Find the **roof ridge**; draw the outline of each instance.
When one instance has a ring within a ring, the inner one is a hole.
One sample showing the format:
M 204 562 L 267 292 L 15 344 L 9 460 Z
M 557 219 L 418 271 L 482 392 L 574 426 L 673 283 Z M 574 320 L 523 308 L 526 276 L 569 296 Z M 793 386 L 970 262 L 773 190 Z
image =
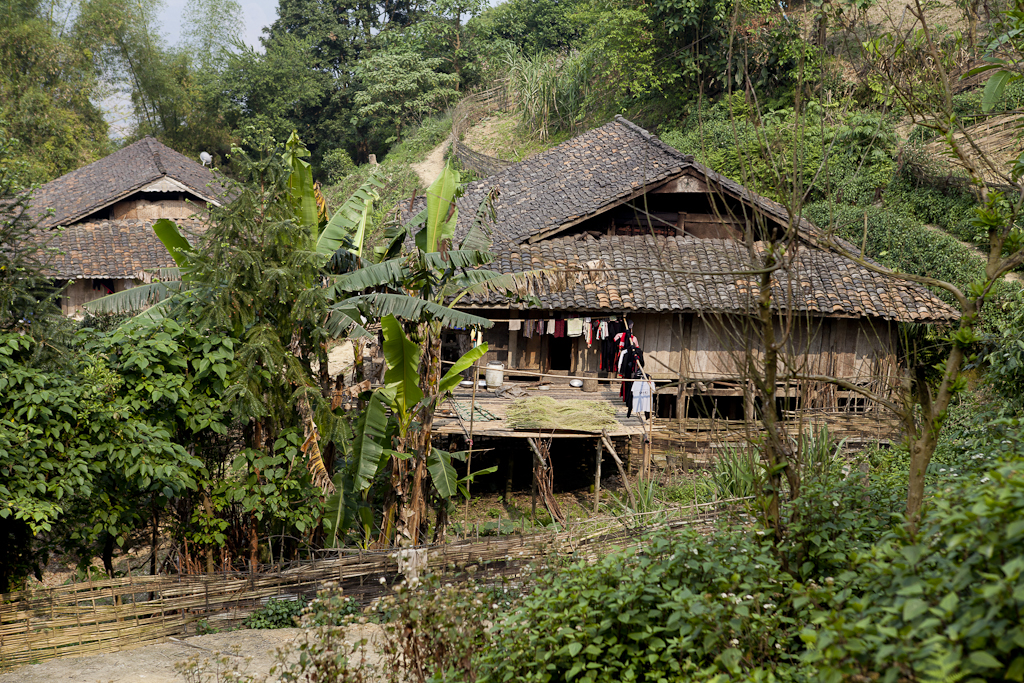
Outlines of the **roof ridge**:
M 158 142 L 151 136 L 147 136 L 144 138 L 146 142 L 158 171 L 163 176 L 167 176 L 167 172 L 160 156 L 160 148 L 151 144 L 154 142 Z
M 615 115 L 615 121 L 622 124 L 637 133 L 650 142 L 683 161 L 693 163 L 695 159 L 694 155 L 684 153 L 667 144 L 658 137 L 642 127 L 625 118 L 620 114 Z

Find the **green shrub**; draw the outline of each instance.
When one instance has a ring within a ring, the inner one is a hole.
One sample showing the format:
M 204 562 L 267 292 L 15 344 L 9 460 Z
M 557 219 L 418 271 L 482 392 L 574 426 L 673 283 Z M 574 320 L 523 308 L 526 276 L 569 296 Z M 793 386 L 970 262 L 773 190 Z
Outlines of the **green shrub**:
M 305 603 L 302 599 L 291 600 L 271 598 L 265 605 L 255 611 L 245 620 L 244 625 L 251 629 L 273 629 L 293 627 L 297 625 L 297 619 L 304 609 Z
M 837 581 L 844 587 L 818 599 L 830 607 L 819 612 L 800 637 L 811 646 L 803 659 L 834 679 L 865 676 L 870 680 L 916 680 L 940 668 L 958 671 L 974 680 L 1023 680 L 1024 669 L 1024 545 L 1024 443 L 1010 438 L 989 444 L 989 455 L 996 450 L 1011 459 L 992 470 L 959 477 L 934 494 L 924 512 L 919 532 L 911 535 L 901 525 L 858 559 Z

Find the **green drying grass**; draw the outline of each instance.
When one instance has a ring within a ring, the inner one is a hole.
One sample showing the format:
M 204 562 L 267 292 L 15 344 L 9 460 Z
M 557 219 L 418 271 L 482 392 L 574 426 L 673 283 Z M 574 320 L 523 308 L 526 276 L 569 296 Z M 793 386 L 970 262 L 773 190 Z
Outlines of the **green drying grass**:
M 613 407 L 607 403 L 583 400 L 567 400 L 557 401 L 548 397 L 517 399 L 509 407 L 506 414 L 507 420 L 514 430 L 568 430 L 598 432 L 605 428 L 617 425 Z

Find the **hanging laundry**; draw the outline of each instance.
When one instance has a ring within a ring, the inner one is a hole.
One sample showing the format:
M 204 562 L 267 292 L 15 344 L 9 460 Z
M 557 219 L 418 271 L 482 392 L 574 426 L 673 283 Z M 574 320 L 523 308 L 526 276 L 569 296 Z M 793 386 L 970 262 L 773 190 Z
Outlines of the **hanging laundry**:
M 555 329 L 554 335 L 557 339 L 565 336 L 566 324 L 564 320 L 555 320 Z
M 535 325 L 533 321 L 528 320 L 524 322 L 522 329 L 522 333 L 525 338 L 532 338 L 535 330 Z
M 567 328 L 566 329 L 566 335 L 570 337 L 578 337 L 583 334 L 584 320 L 577 318 L 566 321 Z
M 555 330 L 556 320 L 552 319 L 547 320 L 546 333 L 550 335 L 555 335 Z
M 509 320 L 509 331 L 517 331 L 521 329 L 522 324 L 522 320 Z
M 651 412 L 652 396 L 654 392 L 653 382 L 648 379 L 640 379 L 642 380 L 633 382 L 633 399 L 632 412 L 637 413 L 645 413 L 649 414 Z

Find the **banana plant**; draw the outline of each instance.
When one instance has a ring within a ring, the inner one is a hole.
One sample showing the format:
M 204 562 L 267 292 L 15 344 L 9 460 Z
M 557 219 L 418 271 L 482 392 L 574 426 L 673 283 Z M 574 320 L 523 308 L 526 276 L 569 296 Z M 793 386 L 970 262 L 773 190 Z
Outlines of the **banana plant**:
M 354 320 L 381 320 L 387 371 L 379 400 L 392 409 L 397 423 L 403 458 L 392 458 L 392 502 L 386 509 L 380 544 L 390 543 L 394 531 L 404 543 L 418 544 L 427 526 L 428 475 L 442 506 L 457 489 L 450 455 L 434 449 L 431 442 L 433 416 L 439 399 L 483 353 L 478 346 L 441 377 L 440 343 L 443 328 L 491 327 L 491 320 L 454 308 L 466 296 L 498 293 L 519 300 L 535 298 L 539 294 L 576 286 L 579 270 L 562 267 L 545 268 L 510 274 L 488 270 L 486 266 L 492 262 L 490 224 L 494 217 L 493 193 L 478 208 L 462 240 L 453 248 L 460 215 L 455 201 L 460 191 L 460 175 L 447 166 L 427 191 L 422 210 L 405 223 L 395 222 L 385 232 L 386 243 L 375 252 L 376 262 L 330 278 L 334 299 L 327 329 L 336 335 L 335 325 L 351 325 Z M 439 530 L 442 526 L 444 507 L 438 508 Z

